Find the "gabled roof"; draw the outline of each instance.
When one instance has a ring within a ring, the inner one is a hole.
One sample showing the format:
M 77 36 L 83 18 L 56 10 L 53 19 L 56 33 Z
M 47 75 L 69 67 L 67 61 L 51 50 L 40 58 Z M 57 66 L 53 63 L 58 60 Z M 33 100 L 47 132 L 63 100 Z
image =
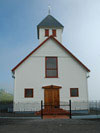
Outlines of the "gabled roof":
M 49 15 L 43 19 L 37 26 L 38 28 L 42 27 L 46 27 L 55 28 L 53 27 L 57 28 L 55 27 L 59 28 L 63 28 L 64 26 L 53 17 L 54 16 Z
M 39 38 L 39 28 L 63 28 L 64 26 L 53 17 L 54 16 L 49 15 L 43 19 L 37 26 L 38 36 L 38 40 Z
M 68 53 L 82 66 L 89 72 L 91 71 L 77 58 L 66 48 L 57 40 L 52 36 L 50 36 L 44 41 L 36 48 L 29 54 L 18 64 L 12 69 L 12 73 L 13 72 L 26 60 L 37 50 L 48 40 L 51 38 L 55 40 L 57 43 L 59 45 Z

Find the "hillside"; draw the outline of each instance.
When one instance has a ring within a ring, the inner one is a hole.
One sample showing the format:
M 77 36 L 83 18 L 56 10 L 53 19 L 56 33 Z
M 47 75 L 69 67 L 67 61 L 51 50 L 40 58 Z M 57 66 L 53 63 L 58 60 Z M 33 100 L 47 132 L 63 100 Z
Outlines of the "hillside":
M 0 101 L 13 101 L 13 95 L 9 93 L 8 94 L 5 90 L 1 89 L 0 90 Z

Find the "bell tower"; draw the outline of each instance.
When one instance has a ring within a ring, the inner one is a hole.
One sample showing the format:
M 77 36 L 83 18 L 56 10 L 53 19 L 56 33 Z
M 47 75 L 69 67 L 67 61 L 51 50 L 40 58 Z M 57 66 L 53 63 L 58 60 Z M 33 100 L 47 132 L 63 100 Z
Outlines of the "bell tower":
M 59 22 L 52 16 L 51 16 L 49 12 L 49 15 L 42 20 L 37 26 L 37 33 L 39 41 L 39 43 L 41 43 L 50 36 L 52 35 L 54 37 L 60 42 L 62 43 L 62 35 L 64 26 Z M 49 11 L 50 13 L 50 10 Z

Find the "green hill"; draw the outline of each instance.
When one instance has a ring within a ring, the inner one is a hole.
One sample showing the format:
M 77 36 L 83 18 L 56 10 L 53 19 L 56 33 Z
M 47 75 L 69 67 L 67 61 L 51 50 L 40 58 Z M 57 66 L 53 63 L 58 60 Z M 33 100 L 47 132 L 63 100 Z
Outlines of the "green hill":
M 9 93 L 8 94 L 5 90 L 1 89 L 0 90 L 0 101 L 13 101 L 13 95 Z

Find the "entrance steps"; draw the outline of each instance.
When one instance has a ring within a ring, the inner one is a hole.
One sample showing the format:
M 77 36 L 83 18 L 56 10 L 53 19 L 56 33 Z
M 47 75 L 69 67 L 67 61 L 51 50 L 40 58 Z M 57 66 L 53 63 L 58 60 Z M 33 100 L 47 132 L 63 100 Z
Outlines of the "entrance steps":
M 70 114 L 68 111 L 61 108 L 45 108 L 45 110 L 44 108 L 42 112 L 43 114 L 44 115 L 65 115 L 69 116 Z M 38 111 L 34 114 L 37 115 L 41 115 L 41 109 L 40 111 Z
M 43 119 L 69 119 L 69 116 L 65 115 L 45 115 L 44 114 Z

